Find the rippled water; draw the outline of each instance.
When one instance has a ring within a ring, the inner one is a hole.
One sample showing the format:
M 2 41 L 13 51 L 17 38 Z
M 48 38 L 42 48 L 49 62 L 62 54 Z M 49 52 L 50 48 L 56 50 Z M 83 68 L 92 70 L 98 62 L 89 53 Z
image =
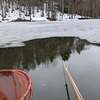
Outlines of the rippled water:
M 100 63 L 100 44 L 98 43 L 91 43 L 86 40 L 83 40 L 76 37 L 54 37 L 52 38 L 38 39 L 31 41 L 25 42 L 26 46 L 18 48 L 1 48 L 0 51 L 0 69 L 20 69 L 28 72 L 32 79 L 34 89 L 34 93 L 33 100 L 68 100 L 67 97 L 66 87 L 64 86 L 67 81 L 68 86 L 68 90 L 70 98 L 70 100 L 77 100 L 76 96 L 74 92 L 67 76 L 66 74 L 66 82 L 65 82 L 63 70 L 63 63 L 69 66 L 68 69 L 76 84 L 78 88 L 84 99 L 85 100 L 100 100 L 100 94 L 99 96 L 100 90 Z

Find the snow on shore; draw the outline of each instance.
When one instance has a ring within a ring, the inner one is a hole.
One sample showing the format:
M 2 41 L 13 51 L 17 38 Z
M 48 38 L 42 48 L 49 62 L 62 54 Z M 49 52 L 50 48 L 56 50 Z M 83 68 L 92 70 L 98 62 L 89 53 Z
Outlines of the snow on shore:
M 66 36 L 64 37 L 71 36 L 80 37 L 82 39 L 86 39 L 91 42 L 96 43 L 94 42 L 99 43 L 100 43 L 100 20 L 98 19 L 95 19 L 91 20 L 70 20 L 62 21 L 58 21 L 50 22 L 52 21 L 38 22 L 14 22 L 4 23 L 0 23 L 0 48 L 9 47 L 13 47 L 22 46 L 25 44 L 23 43 L 22 42 L 35 39 L 40 38 L 53 37 L 58 36 L 56 37 L 61 36 L 61 37 Z

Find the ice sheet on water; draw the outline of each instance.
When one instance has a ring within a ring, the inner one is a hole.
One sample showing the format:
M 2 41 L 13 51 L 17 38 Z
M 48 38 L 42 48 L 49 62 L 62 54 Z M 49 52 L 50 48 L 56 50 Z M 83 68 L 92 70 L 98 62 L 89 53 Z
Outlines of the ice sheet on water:
M 96 19 L 92 20 L 72 20 L 64 21 L 48 22 L 49 21 L 43 22 L 30 22 L 24 23 L 26 22 L 10 23 L 0 23 L 0 46 L 1 46 L 3 42 L 4 46 L 5 47 L 9 46 L 5 44 L 10 43 L 12 43 L 8 45 L 11 46 L 21 46 L 21 45 L 23 46 L 22 42 L 34 39 L 41 38 L 52 37 L 59 36 L 63 37 L 62 36 L 68 37 L 69 36 L 80 37 L 82 39 L 86 39 L 91 42 L 95 42 L 100 43 L 100 21 L 99 19 Z M 17 41 L 12 41 L 15 40 Z

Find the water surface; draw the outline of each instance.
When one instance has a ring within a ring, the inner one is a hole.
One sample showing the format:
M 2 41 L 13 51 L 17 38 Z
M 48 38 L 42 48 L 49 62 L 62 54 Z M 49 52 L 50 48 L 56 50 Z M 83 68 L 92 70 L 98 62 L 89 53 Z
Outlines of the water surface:
M 74 80 L 78 88 L 84 99 L 85 100 L 100 100 L 100 94 L 99 96 L 100 90 L 100 72 L 99 74 L 100 68 L 100 61 L 99 63 L 100 55 L 100 44 L 98 43 L 91 43 L 87 40 L 83 40 L 77 37 L 51 37 L 53 38 L 38 39 L 26 42 L 24 47 L 8 48 L 1 48 L 0 51 L 0 69 L 20 69 L 25 71 L 28 72 L 32 79 L 34 89 L 34 93 L 33 100 L 68 100 L 67 98 L 66 87 L 64 86 L 66 82 L 65 82 L 63 70 L 63 63 L 69 66 L 68 68 L 70 73 Z M 77 100 L 76 96 L 72 88 L 68 79 L 67 75 L 66 74 L 66 79 L 68 86 L 68 90 L 70 98 L 70 100 Z

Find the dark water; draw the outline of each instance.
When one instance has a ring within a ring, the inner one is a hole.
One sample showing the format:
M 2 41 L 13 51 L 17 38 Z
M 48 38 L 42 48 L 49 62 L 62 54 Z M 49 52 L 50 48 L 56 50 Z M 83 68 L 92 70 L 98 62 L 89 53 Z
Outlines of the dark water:
M 62 63 L 69 66 L 68 68 L 70 73 L 74 80 L 78 88 L 84 99 L 85 100 L 100 100 L 100 44 L 96 43 L 91 43 L 86 40 L 84 40 L 74 37 L 53 37 L 55 38 L 37 39 L 32 41 L 26 42 L 25 41 L 26 46 L 17 48 L 4 48 L 0 49 L 0 69 L 20 69 L 28 72 L 32 79 L 34 89 L 34 93 L 33 100 L 68 100 L 66 91 L 65 82 Z M 77 100 L 76 96 L 71 86 L 67 76 L 66 77 L 68 86 L 68 90 L 70 98 L 70 100 Z

